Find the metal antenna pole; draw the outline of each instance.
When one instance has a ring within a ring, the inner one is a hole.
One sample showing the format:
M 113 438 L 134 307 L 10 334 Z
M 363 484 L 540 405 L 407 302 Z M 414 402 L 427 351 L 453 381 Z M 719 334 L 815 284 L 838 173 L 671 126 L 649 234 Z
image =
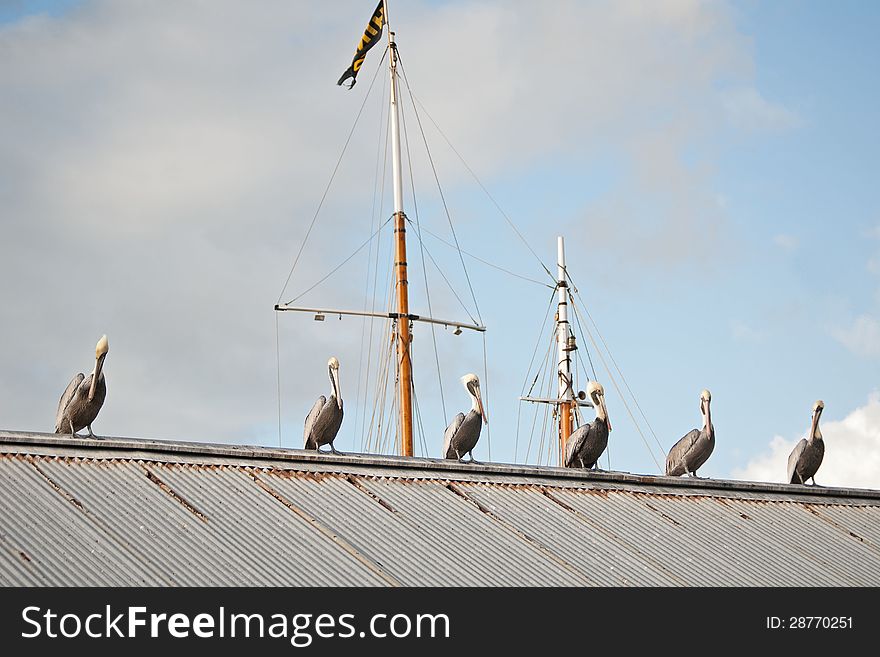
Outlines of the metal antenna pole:
M 558 307 L 556 319 L 557 327 L 558 367 L 558 384 L 559 400 L 558 411 L 559 433 L 559 466 L 564 465 L 565 449 L 568 439 L 572 432 L 574 401 L 573 383 L 571 371 L 571 359 L 570 354 L 572 349 L 570 324 L 568 318 L 569 291 L 565 267 L 564 238 L 558 235 L 557 248 L 558 253 L 557 264 Z

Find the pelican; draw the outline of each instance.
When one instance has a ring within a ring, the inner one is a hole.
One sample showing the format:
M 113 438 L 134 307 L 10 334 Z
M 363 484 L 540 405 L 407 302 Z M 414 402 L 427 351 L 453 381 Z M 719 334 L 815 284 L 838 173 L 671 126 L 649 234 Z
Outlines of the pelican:
M 474 462 L 472 451 L 478 441 L 482 425 L 481 421 L 488 424 L 488 420 L 482 404 L 479 378 L 471 372 L 460 379 L 472 398 L 472 409 L 466 414 L 459 412 L 447 428 L 444 435 L 443 456 L 448 459 L 457 459 L 461 461 L 466 454 L 470 454 L 470 462 Z
M 96 362 L 92 373 L 86 378 L 82 372 L 75 375 L 60 398 L 56 415 L 55 433 L 69 433 L 74 437 L 79 437 L 76 432 L 87 426 L 89 437 L 99 439 L 92 431 L 91 424 L 96 418 L 105 400 L 106 394 L 106 383 L 102 365 L 109 350 L 107 335 L 103 335 L 96 345 Z
M 817 400 L 813 406 L 811 427 L 809 436 L 800 440 L 789 456 L 787 472 L 789 483 L 798 483 L 805 484 L 808 479 L 812 479 L 813 485 L 816 485 L 814 475 L 818 470 L 823 460 L 825 448 L 823 438 L 819 426 L 819 419 L 824 409 L 824 404 L 823 400 Z
M 596 417 L 594 421 L 583 425 L 577 429 L 569 436 L 566 447 L 565 467 L 574 468 L 595 468 L 599 458 L 607 446 L 609 433 L 612 429 L 608 416 L 605 402 L 603 386 L 594 380 L 587 385 L 587 393 L 591 400 L 596 411 Z
M 700 393 L 700 409 L 703 420 L 702 429 L 693 429 L 684 436 L 670 449 L 666 461 L 666 476 L 674 476 L 687 475 L 697 477 L 697 471 L 707 460 L 713 452 L 715 444 L 715 434 L 711 419 L 710 405 L 711 399 L 711 392 L 705 389 Z
M 333 443 L 343 420 L 343 403 L 340 390 L 339 379 L 339 362 L 335 357 L 331 357 L 328 362 L 329 375 L 332 389 L 329 401 L 322 395 L 318 398 L 305 420 L 304 438 L 305 442 L 305 449 L 318 450 L 321 445 L 329 444 L 332 454 L 341 454 L 334 448 Z

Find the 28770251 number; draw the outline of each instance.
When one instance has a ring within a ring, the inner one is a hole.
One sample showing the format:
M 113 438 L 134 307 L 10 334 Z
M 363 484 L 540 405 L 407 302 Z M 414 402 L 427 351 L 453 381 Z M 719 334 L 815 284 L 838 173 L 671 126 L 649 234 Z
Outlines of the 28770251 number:
M 769 615 L 766 619 L 766 625 L 767 629 L 852 629 L 853 625 L 853 618 L 845 616 L 792 616 L 787 618 L 783 618 Z

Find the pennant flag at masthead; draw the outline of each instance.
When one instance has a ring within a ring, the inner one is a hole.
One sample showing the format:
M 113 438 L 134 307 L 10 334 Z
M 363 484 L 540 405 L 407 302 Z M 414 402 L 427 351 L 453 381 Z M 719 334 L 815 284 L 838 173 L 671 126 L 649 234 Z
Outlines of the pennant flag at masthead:
M 348 88 L 350 89 L 356 84 L 356 76 L 364 61 L 367 52 L 380 40 L 385 19 L 384 12 L 384 1 L 380 1 L 373 14 L 358 45 L 351 65 L 343 74 L 336 84 L 341 85 L 350 77 L 352 81 Z

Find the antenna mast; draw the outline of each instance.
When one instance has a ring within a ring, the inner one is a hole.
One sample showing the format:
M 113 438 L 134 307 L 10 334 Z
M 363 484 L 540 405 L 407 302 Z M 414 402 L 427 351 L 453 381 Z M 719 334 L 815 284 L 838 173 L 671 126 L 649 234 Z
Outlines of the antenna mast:
M 568 439 L 572 432 L 573 422 L 574 398 L 573 383 L 571 371 L 571 352 L 576 348 L 569 324 L 568 315 L 569 291 L 565 266 L 564 239 L 561 235 L 557 237 L 557 274 L 558 306 L 556 318 L 556 328 L 558 355 L 558 393 L 559 397 L 558 408 L 559 436 L 559 466 L 564 465 L 565 449 Z
M 571 331 L 568 315 L 570 296 L 565 262 L 564 239 L 561 235 L 557 237 L 557 282 L 558 302 L 555 320 L 556 325 L 558 398 L 546 398 L 522 396 L 518 399 L 522 401 L 551 404 L 555 406 L 558 423 L 558 462 L 560 466 L 565 466 L 565 447 L 573 430 L 575 409 L 579 407 L 592 407 L 592 403 L 585 401 L 582 392 L 575 396 L 572 372 L 571 352 L 577 350 L 576 340 Z

